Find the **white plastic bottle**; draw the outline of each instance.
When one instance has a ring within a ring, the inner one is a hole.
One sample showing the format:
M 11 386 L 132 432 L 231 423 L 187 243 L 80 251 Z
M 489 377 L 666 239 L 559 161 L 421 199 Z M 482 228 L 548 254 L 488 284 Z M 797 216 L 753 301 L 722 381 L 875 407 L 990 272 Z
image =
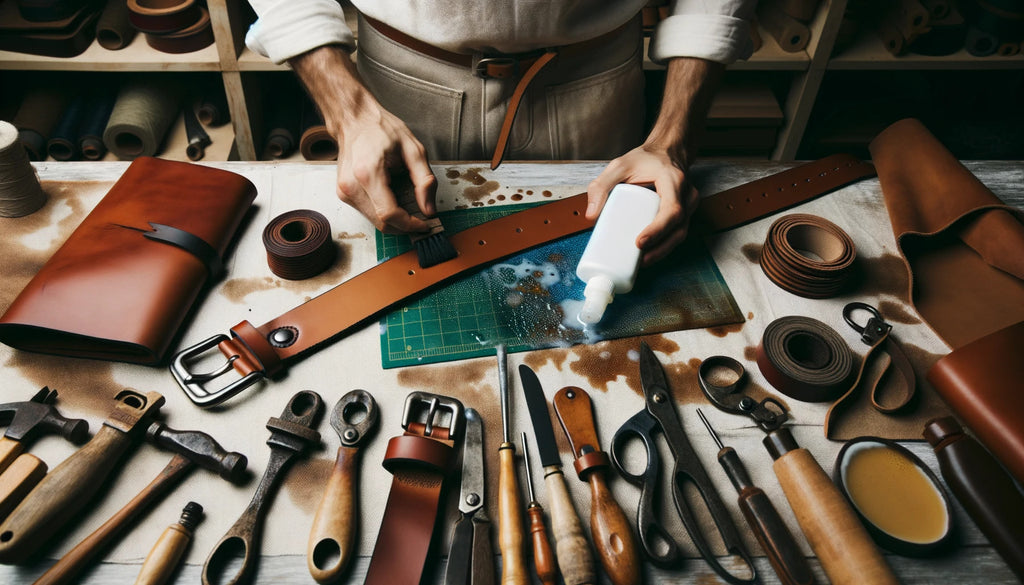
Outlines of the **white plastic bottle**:
M 585 325 L 595 324 L 601 320 L 608 304 L 613 300 L 614 295 L 628 292 L 633 288 L 642 252 L 636 247 L 636 239 L 642 230 L 654 220 L 661 200 L 655 191 L 638 185 L 620 184 L 613 188 L 598 220 L 576 270 L 577 276 L 586 283 L 583 305 L 578 318 Z

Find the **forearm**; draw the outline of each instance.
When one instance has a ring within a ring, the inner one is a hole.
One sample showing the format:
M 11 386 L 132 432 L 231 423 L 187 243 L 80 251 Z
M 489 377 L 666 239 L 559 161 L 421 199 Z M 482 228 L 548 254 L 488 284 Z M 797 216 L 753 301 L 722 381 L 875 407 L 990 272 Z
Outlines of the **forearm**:
M 683 170 L 688 169 L 696 156 L 697 142 L 707 116 L 714 94 L 719 86 L 725 65 L 702 59 L 681 57 L 670 60 L 668 64 L 665 90 L 657 119 L 644 145 L 649 148 L 664 151 Z
M 330 133 L 340 141 L 346 126 L 356 118 L 364 115 L 375 106 L 379 107 L 376 101 L 360 80 L 356 68 L 347 51 L 340 47 L 331 45 L 320 47 L 292 58 L 288 62 L 320 109 Z

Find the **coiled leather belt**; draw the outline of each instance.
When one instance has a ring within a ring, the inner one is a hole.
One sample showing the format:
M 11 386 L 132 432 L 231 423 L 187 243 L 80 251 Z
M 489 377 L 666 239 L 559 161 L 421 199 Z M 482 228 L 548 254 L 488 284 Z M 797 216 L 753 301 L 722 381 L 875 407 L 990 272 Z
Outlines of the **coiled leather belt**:
M 129 11 L 129 19 L 133 26 L 141 32 L 163 34 L 182 30 L 195 25 L 201 18 L 201 6 L 197 0 L 126 0 Z
M 277 216 L 268 223 L 262 234 L 263 243 L 267 253 L 267 261 L 272 272 L 278 276 L 290 280 L 301 280 L 315 276 L 328 268 L 335 259 L 336 251 L 331 235 L 331 229 L 328 219 L 318 212 L 310 210 L 295 210 Z
M 164 53 L 175 54 L 188 53 L 200 50 L 214 43 L 214 39 L 209 12 L 205 7 L 200 7 L 198 20 L 183 28 L 160 34 L 147 32 L 145 36 L 147 44 L 154 49 Z
M 757 355 L 757 363 L 763 375 L 780 392 L 798 400 L 809 402 L 820 402 L 834 400 L 847 390 L 854 367 L 854 355 L 849 347 L 836 331 L 824 323 L 808 317 L 792 316 L 777 319 L 766 326 Z
M 456 258 L 425 269 L 420 268 L 415 249 L 377 265 L 259 327 L 245 320 L 231 329 L 231 336 L 218 334 L 183 350 L 174 357 L 170 369 L 176 380 L 193 402 L 204 407 L 222 402 L 265 377 L 275 375 L 283 370 L 284 362 L 342 336 L 409 298 L 475 268 L 544 243 L 589 229 L 594 224 L 585 217 L 586 193 L 493 220 L 452 235 L 450 241 L 458 252 Z M 872 166 L 848 155 L 834 155 L 723 192 L 704 200 L 694 219 L 695 226 L 706 231 L 718 231 L 744 224 L 778 210 L 790 207 L 859 179 L 875 175 Z M 228 361 L 214 372 L 192 373 L 187 365 L 216 346 Z M 233 369 L 242 377 L 218 390 L 209 390 L 203 385 Z
M 844 291 L 851 281 L 853 264 L 856 256 L 854 243 L 848 234 L 832 222 L 816 216 L 804 214 L 791 214 L 778 219 L 770 226 L 761 254 L 760 265 L 767 277 L 781 288 L 799 296 L 807 298 L 830 298 Z M 808 256 L 808 251 L 822 260 L 816 260 Z

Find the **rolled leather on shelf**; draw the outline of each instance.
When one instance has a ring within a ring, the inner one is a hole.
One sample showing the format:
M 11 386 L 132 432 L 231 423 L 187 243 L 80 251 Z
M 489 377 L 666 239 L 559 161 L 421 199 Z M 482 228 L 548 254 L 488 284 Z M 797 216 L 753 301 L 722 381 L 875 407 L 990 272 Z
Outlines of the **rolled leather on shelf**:
M 108 0 L 97 23 L 96 32 L 97 42 L 104 48 L 110 50 L 119 50 L 129 45 L 135 37 L 137 30 L 131 23 L 129 19 L 129 11 L 125 0 Z
M 104 132 L 104 142 L 108 150 L 123 160 L 132 160 L 141 156 L 153 156 L 158 152 L 169 128 L 179 114 L 180 100 L 176 87 L 169 82 L 150 79 L 136 79 L 128 82 L 121 89 Z

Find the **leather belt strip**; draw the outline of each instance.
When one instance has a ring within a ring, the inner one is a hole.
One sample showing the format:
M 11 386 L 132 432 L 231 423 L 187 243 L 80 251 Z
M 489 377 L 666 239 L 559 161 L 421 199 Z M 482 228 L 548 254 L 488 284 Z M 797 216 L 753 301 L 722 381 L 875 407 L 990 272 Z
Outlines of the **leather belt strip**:
M 383 465 L 394 476 L 380 528 L 365 579 L 365 585 L 418 585 L 421 580 L 439 511 L 445 478 L 449 474 L 455 450 L 455 438 L 463 421 L 463 405 L 456 399 L 413 391 L 407 398 L 402 420 L 405 433 L 392 438 L 388 444 Z M 451 413 L 447 428 L 434 419 L 439 410 Z M 412 418 L 415 411 L 427 410 L 426 423 L 414 422 Z
M 846 390 L 854 367 L 854 355 L 849 347 L 836 331 L 820 321 L 808 317 L 792 316 L 776 319 L 766 327 L 757 355 L 757 363 L 763 375 L 777 390 L 795 399 L 807 402 L 821 402 L 834 400 Z
M 493 220 L 450 236 L 449 240 L 458 252 L 456 258 L 425 269 L 420 268 L 415 249 L 379 264 L 259 327 L 245 320 L 231 329 L 231 336 L 219 334 L 178 352 L 169 369 L 193 403 L 205 407 L 220 403 L 263 378 L 281 372 L 286 361 L 343 336 L 411 297 L 478 267 L 544 243 L 589 229 L 594 223 L 585 218 L 586 194 L 580 194 Z M 712 221 L 705 227 L 718 231 L 751 221 L 775 211 L 767 202 L 772 202 L 788 207 L 839 187 L 869 174 L 873 167 L 847 155 L 836 155 L 736 187 L 701 201 L 712 210 L 694 221 Z M 187 365 L 214 346 L 229 360 L 214 372 L 193 374 Z M 242 377 L 222 388 L 208 391 L 203 385 L 233 369 Z M 735 225 L 719 210 L 735 208 Z M 773 193 L 766 203 L 760 200 L 760 193 Z
M 294 210 L 280 215 L 271 220 L 264 229 L 262 238 L 267 254 L 268 265 L 275 275 L 290 280 L 301 280 L 318 275 L 329 267 L 335 259 L 336 251 L 331 234 L 331 229 L 328 219 L 318 212 L 311 210 Z
M 163 34 L 188 28 L 196 24 L 201 18 L 201 6 L 198 0 L 127 0 L 129 19 L 133 26 L 141 32 Z
M 188 53 L 200 50 L 215 43 L 209 13 L 205 7 L 200 7 L 200 18 L 193 24 L 183 29 L 163 34 L 145 33 L 146 43 L 152 48 L 158 51 L 171 54 L 177 54 Z
M 760 265 L 766 276 L 779 287 L 801 297 L 817 299 L 833 297 L 845 290 L 851 282 L 852 269 L 856 254 L 854 243 L 848 234 L 832 222 L 816 216 L 804 214 L 792 214 L 781 217 L 770 225 L 761 254 Z M 812 254 L 821 260 L 812 259 L 807 253 Z

